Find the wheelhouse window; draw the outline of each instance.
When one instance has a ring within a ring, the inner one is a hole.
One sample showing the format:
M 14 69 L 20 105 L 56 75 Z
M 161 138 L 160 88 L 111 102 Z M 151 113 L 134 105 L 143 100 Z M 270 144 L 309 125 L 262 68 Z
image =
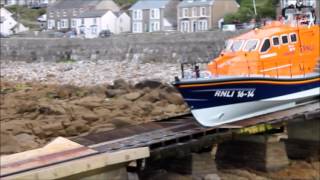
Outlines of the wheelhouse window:
M 235 40 L 232 44 L 230 49 L 232 50 L 230 51 L 239 51 L 241 49 L 243 44 L 244 44 L 244 40 Z
M 247 52 L 253 51 L 257 49 L 256 48 L 258 45 L 258 40 L 247 40 L 246 44 L 243 50 Z
M 297 36 L 294 32 L 293 34 L 290 34 L 290 39 L 291 43 L 296 43 L 297 41 Z
M 273 46 L 279 46 L 280 45 L 280 41 L 279 37 L 273 37 L 272 42 L 273 40 Z
M 265 39 L 260 51 L 261 53 L 265 53 L 266 52 L 270 49 L 271 45 L 271 44 L 269 39 Z
M 288 44 L 288 36 L 287 35 L 283 35 L 282 37 L 281 35 L 282 43 L 283 44 Z
M 231 50 L 232 42 L 234 41 L 230 40 L 227 40 L 225 43 L 225 49 L 226 51 L 230 51 Z

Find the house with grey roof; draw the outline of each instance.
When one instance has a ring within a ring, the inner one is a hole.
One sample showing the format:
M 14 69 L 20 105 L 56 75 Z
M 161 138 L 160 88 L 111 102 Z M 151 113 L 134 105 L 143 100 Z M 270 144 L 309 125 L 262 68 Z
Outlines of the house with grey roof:
M 117 34 L 130 31 L 130 17 L 124 12 L 114 12 L 110 10 L 90 10 L 80 14 L 80 15 L 75 18 L 76 22 L 73 27 L 80 36 L 83 36 L 87 38 L 95 38 L 99 36 L 100 32 L 105 31 L 109 31 L 112 33 Z
M 177 18 L 178 24 L 178 30 L 182 32 L 197 32 L 210 30 L 216 28 L 220 25 L 218 24 L 219 20 L 223 18 L 226 14 L 237 12 L 238 8 L 240 7 L 236 0 L 184 0 L 178 5 L 177 10 L 178 14 Z
M 176 30 L 177 26 L 177 6 L 181 0 L 139 0 L 129 9 L 131 13 L 132 21 L 131 27 L 133 33 L 154 32 L 159 31 L 163 31 Z
M 83 13 L 98 10 L 104 10 L 119 11 L 120 9 L 116 3 L 112 0 L 60 0 L 52 4 L 49 4 L 47 12 L 47 28 L 52 30 L 67 31 L 71 29 L 75 29 L 77 25 L 78 16 Z M 97 12 L 92 12 L 95 13 Z

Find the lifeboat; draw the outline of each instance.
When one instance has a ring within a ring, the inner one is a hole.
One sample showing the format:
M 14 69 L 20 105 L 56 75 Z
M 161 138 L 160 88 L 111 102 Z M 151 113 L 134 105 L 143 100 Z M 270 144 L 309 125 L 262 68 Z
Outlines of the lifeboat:
M 207 70 L 208 76 L 203 77 L 197 66 L 196 71 L 196 77 L 188 78 L 177 78 L 173 84 L 179 91 L 190 108 L 193 115 L 198 122 L 203 126 L 210 127 L 241 120 L 285 109 L 291 108 L 307 101 L 319 98 L 320 90 L 320 76 L 319 69 L 320 63 L 319 46 L 320 42 L 319 35 L 320 30 L 319 25 L 315 24 L 315 16 L 309 12 L 301 10 L 297 10 L 296 12 L 289 15 L 286 20 L 280 21 L 273 21 L 261 28 L 252 30 L 239 36 L 226 41 L 225 49 L 214 59 L 207 66 Z

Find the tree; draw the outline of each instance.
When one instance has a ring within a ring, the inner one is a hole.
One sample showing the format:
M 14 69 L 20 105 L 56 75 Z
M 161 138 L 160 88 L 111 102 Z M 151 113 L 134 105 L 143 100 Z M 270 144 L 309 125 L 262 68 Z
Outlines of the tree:
M 276 6 L 279 0 L 256 0 L 257 17 L 256 14 L 255 16 L 253 5 L 253 1 L 251 0 L 237 0 L 237 1 L 240 5 L 238 12 L 231 14 L 226 15 L 225 18 L 225 23 L 232 23 L 235 21 L 243 22 L 247 22 L 254 18 L 258 20 L 264 18 L 273 18 L 273 20 L 276 16 Z

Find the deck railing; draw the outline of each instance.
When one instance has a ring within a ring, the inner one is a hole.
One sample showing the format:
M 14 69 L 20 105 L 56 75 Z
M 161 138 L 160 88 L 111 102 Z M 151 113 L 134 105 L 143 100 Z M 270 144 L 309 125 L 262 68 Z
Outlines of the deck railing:
M 206 79 L 224 77 L 228 76 L 231 77 L 257 77 L 286 78 L 305 77 L 310 74 L 320 73 L 320 62 L 317 64 L 306 63 L 302 60 L 298 65 L 290 60 L 285 61 L 277 62 L 272 63 L 262 61 L 258 62 L 251 62 L 247 61 L 244 63 L 224 64 L 218 63 L 214 61 L 208 65 L 204 63 L 182 64 L 181 66 L 183 79 L 194 79 L 201 78 Z

